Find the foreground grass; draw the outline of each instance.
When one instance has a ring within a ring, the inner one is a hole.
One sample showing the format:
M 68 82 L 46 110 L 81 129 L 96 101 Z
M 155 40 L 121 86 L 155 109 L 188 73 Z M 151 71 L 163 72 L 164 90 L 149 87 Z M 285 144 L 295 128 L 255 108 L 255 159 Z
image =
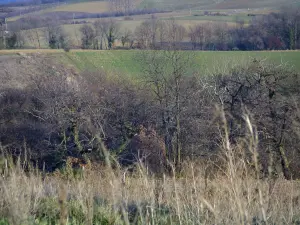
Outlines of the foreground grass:
M 237 164 L 228 167 L 223 174 L 215 174 L 214 178 L 208 179 L 205 174 L 206 168 L 194 163 L 187 164 L 181 174 L 176 176 L 163 176 L 156 178 L 149 175 L 141 168 L 131 175 L 122 170 L 114 170 L 104 167 L 96 171 L 86 171 L 80 176 L 66 175 L 50 175 L 44 176 L 36 170 L 26 174 L 17 166 L 0 178 L 0 224 L 67 224 L 86 224 L 299 224 L 300 220 L 300 183 L 296 181 L 288 181 L 279 179 L 275 181 L 254 179 L 243 167 L 243 161 L 239 160 Z

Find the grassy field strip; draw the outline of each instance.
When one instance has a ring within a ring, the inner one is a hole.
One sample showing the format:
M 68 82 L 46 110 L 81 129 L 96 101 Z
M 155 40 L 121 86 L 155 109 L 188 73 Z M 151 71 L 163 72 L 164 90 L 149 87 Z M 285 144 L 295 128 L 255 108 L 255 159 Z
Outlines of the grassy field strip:
M 109 11 L 109 2 L 107 1 L 94 1 L 90 2 L 86 2 L 71 4 L 67 4 L 56 8 L 52 10 L 54 11 L 75 12 L 79 12 L 96 13 L 100 13 Z
M 22 16 L 11 17 L 7 19 L 9 20 L 7 21 L 15 21 L 25 16 L 40 15 L 51 12 L 78 12 L 95 13 L 99 13 L 108 12 L 109 10 L 109 2 L 107 1 L 94 1 L 90 2 L 86 2 L 69 4 L 61 4 L 61 5 L 49 8 L 34 12 L 26 14 Z
M 198 51 L 196 52 L 187 52 L 187 54 L 193 54 L 194 60 L 194 70 L 195 72 L 207 74 L 212 73 L 225 72 L 229 70 L 230 68 L 246 63 L 255 58 L 260 59 L 264 59 L 270 62 L 277 64 L 285 63 L 299 71 L 300 71 L 300 51 L 287 51 L 241 52 L 220 52 Z M 72 51 L 64 55 L 80 70 L 88 70 L 103 69 L 107 71 L 133 76 L 138 76 L 141 70 L 141 66 L 138 61 L 140 51 L 130 50 L 132 51 L 121 50 L 117 51 Z
M 103 70 L 120 74 L 124 74 L 132 76 L 138 76 L 141 70 L 141 66 L 138 61 L 138 58 L 141 51 L 137 50 L 117 50 L 109 51 L 105 50 L 101 51 L 97 50 L 85 50 L 77 49 L 67 53 L 62 50 L 40 49 L 25 49 L 23 50 L 1 50 L 0 55 L 11 54 L 56 54 L 60 55 L 59 60 L 71 64 L 81 71 L 86 70 Z M 194 61 L 194 68 L 195 72 L 208 74 L 211 73 L 226 72 L 232 67 L 246 63 L 255 58 L 259 59 L 263 59 L 276 64 L 284 63 L 296 70 L 300 71 L 300 51 L 261 51 L 249 52 L 233 51 L 229 52 L 205 51 L 199 51 L 193 52 L 187 51 L 186 54 L 192 54 Z

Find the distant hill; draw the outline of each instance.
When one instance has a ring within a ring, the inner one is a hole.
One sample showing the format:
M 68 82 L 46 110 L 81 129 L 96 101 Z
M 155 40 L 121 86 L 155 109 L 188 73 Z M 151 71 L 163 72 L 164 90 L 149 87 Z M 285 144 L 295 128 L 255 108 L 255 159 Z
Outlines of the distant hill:
M 32 0 L 0 0 L 0 5 L 3 4 L 18 3 L 32 2 Z
M 8 6 L 12 7 L 17 6 L 21 6 L 36 5 L 41 3 L 42 4 L 50 3 L 65 2 L 65 0 L 0 0 L 0 6 Z

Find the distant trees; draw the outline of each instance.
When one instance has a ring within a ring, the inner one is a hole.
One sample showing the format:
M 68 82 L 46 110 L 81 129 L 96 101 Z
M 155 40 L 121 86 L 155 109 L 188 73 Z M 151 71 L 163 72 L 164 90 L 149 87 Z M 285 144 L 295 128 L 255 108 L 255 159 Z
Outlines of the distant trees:
M 138 47 L 141 48 L 150 48 L 151 45 L 152 47 L 153 35 L 153 31 L 151 26 L 151 22 L 149 21 L 144 21 L 141 25 L 136 28 L 135 33 L 137 41 Z
M 7 48 L 10 48 L 11 49 L 16 47 L 17 43 L 17 35 L 18 34 L 14 33 L 9 37 L 7 37 L 6 44 Z
M 4 21 L 0 21 L 0 49 L 8 48 L 9 49 L 18 48 L 22 48 L 24 45 L 24 37 L 22 31 L 10 32 L 6 30 L 6 25 L 5 27 Z
M 294 49 L 300 48 L 300 31 L 299 27 L 300 13 L 298 8 L 286 8 L 279 12 L 266 15 L 255 15 L 246 27 L 244 20 L 236 19 L 236 26 L 230 26 L 224 22 L 216 22 L 200 23 L 187 29 L 181 25 L 173 18 L 166 20 L 159 19 L 154 15 L 137 26 L 135 30 L 120 29 L 120 25 L 115 19 L 100 19 L 89 25 L 88 29 L 84 24 L 80 30 L 82 38 L 78 35 L 76 47 L 100 49 L 112 49 L 117 39 L 121 43 L 123 47 L 135 47 L 145 49 L 161 49 L 172 48 L 192 50 L 219 50 L 223 51 L 232 50 L 271 50 Z M 18 42 L 13 48 L 23 47 L 25 38 L 33 47 L 40 48 L 44 46 L 43 40 L 46 39 L 47 45 L 51 48 L 63 48 L 67 43 L 67 37 L 61 25 L 66 22 L 58 19 L 63 17 L 57 15 L 56 19 L 50 21 L 50 17 L 28 16 L 10 24 L 10 34 L 16 34 Z M 128 11 L 133 3 L 129 0 L 112 0 L 110 3 L 118 15 L 126 15 L 124 12 Z M 8 46 L 3 37 L 3 25 L 2 23 L 0 35 L 2 48 L 14 46 L 11 41 Z M 70 19 L 68 14 L 65 20 Z
M 169 21 L 163 21 L 159 20 L 153 15 L 150 20 L 144 21 L 141 25 L 136 28 L 135 33 L 137 41 L 137 45 L 141 48 L 149 48 L 153 49 L 158 48 L 166 48 L 170 47 L 174 49 L 174 47 L 178 45 L 180 46 L 180 42 L 182 42 L 184 38 L 186 33 L 186 29 L 182 26 L 177 24 L 175 20 L 173 19 Z
M 97 48 L 103 49 L 104 47 L 110 49 L 113 47 L 115 41 L 119 36 L 119 25 L 112 19 L 99 19 L 101 20 L 97 20 L 94 24 L 94 28 L 95 28 L 98 46 Z
M 62 27 L 54 22 L 50 22 L 47 27 L 44 28 L 45 36 L 49 46 L 51 49 L 55 49 L 66 48 L 68 44 L 67 37 Z
M 123 33 L 123 35 L 121 37 L 122 46 L 125 47 L 127 44 L 127 47 L 132 48 L 134 42 L 133 37 L 134 39 L 133 34 L 130 30 L 125 30 Z
M 193 27 L 190 27 L 189 34 L 190 41 L 193 49 L 210 50 L 230 50 L 235 49 L 244 50 L 285 49 L 294 49 L 299 47 L 299 37 L 300 33 L 299 28 L 299 9 L 290 9 L 286 8 L 282 12 L 269 14 L 264 16 L 256 16 L 250 23 L 248 27 L 244 26 L 244 21 L 237 21 L 237 26 L 234 28 L 229 26 L 225 23 L 212 23 L 200 24 Z
M 126 14 L 131 11 L 134 7 L 134 0 L 109 0 L 110 8 L 111 11 L 116 12 L 124 13 Z
M 159 121 L 160 129 L 164 136 L 165 145 L 167 149 L 167 155 L 170 162 L 174 162 L 176 165 L 180 165 L 182 156 L 182 136 L 181 132 L 182 128 L 182 114 L 186 100 L 191 97 L 188 90 L 192 85 L 187 83 L 184 77 L 189 71 L 192 65 L 192 59 L 190 55 L 173 49 L 174 50 L 162 51 L 155 51 L 143 53 L 140 59 L 143 66 L 143 79 L 146 84 L 154 94 L 154 100 L 157 101 L 160 110 Z
M 234 30 L 234 38 L 238 48 L 242 50 L 251 50 L 274 49 L 294 49 L 299 46 L 299 40 L 300 32 L 298 28 L 299 26 L 300 13 L 300 9 L 298 8 L 293 9 L 289 8 L 285 8 L 284 10 L 278 13 L 271 13 L 271 14 L 255 18 L 253 20 L 248 27 L 245 27 L 241 29 Z
M 86 24 L 84 25 L 80 28 L 82 44 L 82 48 L 84 49 L 88 49 L 92 47 L 94 43 L 94 40 L 96 36 L 95 35 L 94 29 L 89 25 Z

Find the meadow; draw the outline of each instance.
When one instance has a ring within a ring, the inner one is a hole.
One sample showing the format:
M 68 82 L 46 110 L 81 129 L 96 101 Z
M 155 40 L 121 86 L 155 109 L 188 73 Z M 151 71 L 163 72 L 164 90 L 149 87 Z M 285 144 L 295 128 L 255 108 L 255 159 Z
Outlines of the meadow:
M 258 59 L 264 59 L 270 62 L 278 64 L 284 63 L 294 68 L 295 70 L 300 71 L 300 51 L 272 51 L 250 52 L 233 51 L 223 52 L 195 51 L 197 52 L 186 52 L 187 54 L 191 54 L 195 65 L 194 70 L 201 74 L 202 73 L 207 74 L 227 71 L 233 67 L 241 64 L 246 63 L 255 58 Z M 80 70 L 94 70 L 103 69 L 109 72 L 115 72 L 125 74 L 129 74 L 132 76 L 138 76 L 142 67 L 137 59 L 141 51 L 136 50 L 126 50 L 104 51 L 75 51 L 68 53 L 61 54 L 61 59 L 65 62 L 73 65 Z
M 107 12 L 110 10 L 108 1 L 91 1 L 93 2 L 89 2 L 69 3 L 62 3 L 57 5 L 59 6 L 52 7 L 38 11 L 19 16 L 16 16 L 8 18 L 8 21 L 15 21 L 23 17 L 30 16 L 37 16 L 52 12 L 75 12 L 96 13 L 100 13 Z
M 114 50 L 110 51 L 104 50 L 80 50 L 82 49 L 72 50 L 67 53 L 62 50 L 48 49 L 31 49 L 25 50 L 19 49 L 17 50 L 1 50 L 0 55 L 14 55 L 18 53 L 31 54 L 42 53 L 49 54 L 49 56 L 53 56 L 57 61 L 73 67 L 80 71 L 88 71 L 105 70 L 105 72 L 129 75 L 133 77 L 138 77 L 141 72 L 141 63 L 139 59 L 143 51 L 139 50 Z M 184 54 L 190 55 L 194 65 L 192 69 L 199 74 L 209 74 L 228 71 L 236 66 L 245 64 L 252 60 L 257 59 L 264 60 L 270 63 L 278 64 L 284 64 L 299 72 L 300 70 L 300 51 L 192 51 L 186 51 Z
M 53 11 L 60 12 L 79 12 L 96 13 L 100 13 L 109 11 L 109 3 L 106 1 L 94 1 L 92 2 L 88 2 L 69 4 L 63 5 L 54 9 Z

